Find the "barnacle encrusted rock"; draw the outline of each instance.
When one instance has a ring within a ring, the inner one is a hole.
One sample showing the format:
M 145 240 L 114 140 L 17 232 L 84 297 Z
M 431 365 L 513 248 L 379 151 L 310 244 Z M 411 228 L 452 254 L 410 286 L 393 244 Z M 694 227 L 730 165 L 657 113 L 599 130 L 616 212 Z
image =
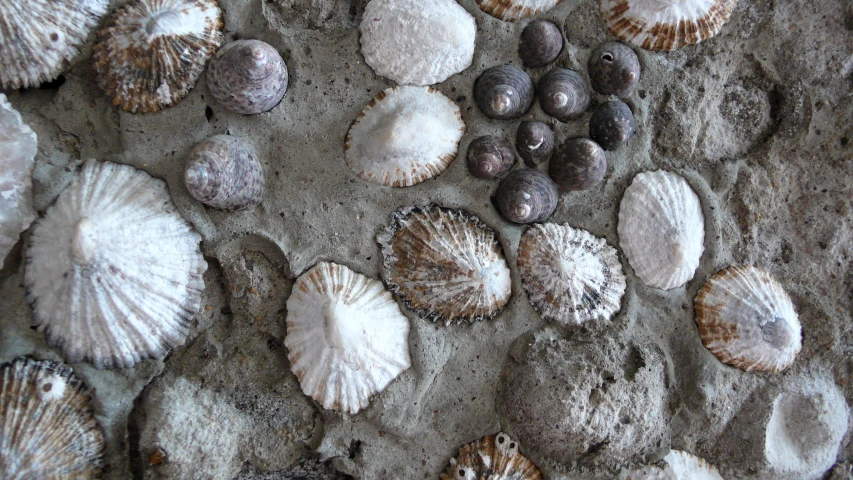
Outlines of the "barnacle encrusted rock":
M 37 214 L 32 204 L 32 175 L 37 148 L 37 136 L 28 125 L 24 123 L 20 115 L 11 105 L 4 94 L 0 93 L 0 268 L 6 256 L 18 240 L 20 234 L 29 227 Z

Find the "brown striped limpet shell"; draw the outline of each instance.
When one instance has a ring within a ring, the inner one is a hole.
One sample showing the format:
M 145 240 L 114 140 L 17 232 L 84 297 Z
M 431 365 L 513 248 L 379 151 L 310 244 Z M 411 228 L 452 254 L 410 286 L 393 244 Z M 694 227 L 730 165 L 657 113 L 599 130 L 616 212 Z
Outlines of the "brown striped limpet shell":
M 506 21 L 514 21 L 530 17 L 547 11 L 559 4 L 563 0 L 477 0 L 477 3 L 481 10 L 496 18 Z
M 486 436 L 479 440 L 462 445 L 459 449 L 457 456 L 451 459 L 447 468 L 440 475 L 440 480 L 474 480 L 478 479 L 499 480 L 541 480 L 542 476 L 538 468 L 526 457 L 520 453 L 518 443 L 501 431 L 495 435 Z

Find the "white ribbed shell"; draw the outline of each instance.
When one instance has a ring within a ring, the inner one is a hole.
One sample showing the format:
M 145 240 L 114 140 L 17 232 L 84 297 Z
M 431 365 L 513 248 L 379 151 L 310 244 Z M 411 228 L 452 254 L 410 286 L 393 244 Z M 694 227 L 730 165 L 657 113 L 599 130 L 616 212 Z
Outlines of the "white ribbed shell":
M 451 76 L 464 70 L 471 65 L 475 48 L 476 24 L 474 18 L 454 0 L 371 0 L 366 6 L 360 27 L 362 52 L 366 63 L 379 75 L 390 79 L 399 84 L 430 85 L 442 82 Z
M 409 323 L 390 294 L 380 282 L 357 273 L 344 266 L 322 261 L 297 279 L 287 302 L 287 332 L 285 340 L 292 371 L 299 379 L 303 392 L 321 403 L 324 408 L 354 414 L 367 407 L 371 396 L 385 389 L 388 384 L 411 365 L 408 341 Z
M 485 12 L 492 16 L 505 21 L 513 21 L 530 17 L 547 11 L 559 4 L 563 0 L 477 0 L 478 6 Z
M 733 266 L 718 272 L 712 276 L 698 292 L 695 299 L 696 320 L 703 343 L 719 360 L 747 371 L 779 372 L 791 365 L 802 346 L 802 335 L 800 322 L 789 297 L 781 285 L 767 272 L 752 266 Z
M 594 236 L 585 230 L 575 229 L 567 224 L 561 225 L 548 223 L 534 225 L 525 231 L 521 238 L 518 249 L 518 265 L 522 282 L 531 303 L 544 319 L 568 325 L 577 325 L 600 318 L 609 319 L 620 309 L 620 303 L 626 287 L 625 279 L 616 249 L 607 244 L 605 240 Z
M 620 205 L 618 231 L 620 245 L 636 275 L 647 285 L 666 290 L 681 286 L 693 277 L 704 249 L 704 219 L 698 196 L 681 176 L 661 170 L 637 174 L 632 183 L 626 190 Z
M 439 91 L 426 87 L 401 86 L 387 89 L 376 96 L 361 113 L 350 129 L 346 138 L 345 155 L 347 166 L 363 179 L 386 186 L 403 187 L 413 185 L 433 177 L 444 171 L 456 156 L 459 142 L 466 129 L 458 107 Z
M 666 466 L 662 468 L 655 466 L 648 466 L 632 472 L 628 474 L 626 480 L 724 480 L 716 468 L 704 459 L 683 451 L 675 450 L 671 450 L 664 458 Z
M 32 174 L 37 147 L 37 136 L 23 121 L 20 115 L 11 105 L 4 94 L 0 93 L 0 265 L 18 240 L 20 233 L 27 229 L 37 215 L 32 203 Z
M 192 316 L 200 308 L 200 296 L 204 286 L 202 275 L 207 267 L 199 249 L 200 237 L 176 211 L 164 182 L 130 166 L 89 160 L 80 175 L 35 224 L 27 251 L 25 278 L 29 301 L 33 303 L 34 324 L 46 333 L 49 344 L 59 346 L 68 362 L 90 361 L 98 368 L 127 368 L 148 357 L 161 357 L 169 347 L 184 344 Z

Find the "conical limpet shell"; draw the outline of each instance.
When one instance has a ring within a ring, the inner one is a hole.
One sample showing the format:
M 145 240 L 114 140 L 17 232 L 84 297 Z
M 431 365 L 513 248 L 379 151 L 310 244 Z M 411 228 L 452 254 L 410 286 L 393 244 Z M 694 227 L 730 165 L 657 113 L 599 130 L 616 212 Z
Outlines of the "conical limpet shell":
M 588 109 L 591 99 L 590 88 L 585 78 L 575 71 L 561 68 L 557 68 L 548 72 L 539 80 L 537 93 L 542 110 L 547 114 L 563 122 L 579 118 Z
M 702 458 L 680 450 L 672 450 L 662 459 L 665 464 L 663 468 L 656 466 L 647 466 L 629 473 L 626 480 L 723 480 L 717 469 Z
M 20 115 L 11 105 L 4 94 L 0 93 L 0 263 L 1 266 L 6 256 L 17 242 L 20 235 L 37 218 L 37 213 L 32 204 L 32 175 L 37 148 L 37 136 L 28 125 L 24 123 Z
M 493 198 L 494 204 L 504 218 L 515 223 L 528 223 L 545 221 L 551 216 L 556 208 L 559 196 L 557 188 L 553 181 L 544 173 L 538 170 L 530 168 L 522 168 L 513 171 L 500 182 Z
M 459 142 L 466 129 L 458 107 L 440 92 L 429 87 L 400 86 L 387 89 L 376 96 L 361 113 L 348 132 L 346 140 L 346 163 L 360 178 L 383 185 L 398 187 L 411 186 L 433 177 L 444 171 L 456 155 Z
M 354 414 L 369 405 L 369 397 L 381 391 L 411 364 L 408 342 L 409 322 L 389 292 L 384 289 L 382 283 L 359 274 L 342 265 L 322 261 L 297 279 L 287 303 L 287 334 L 284 341 L 293 372 L 299 379 L 303 392 L 321 403 L 324 408 Z
M 211 207 L 228 211 L 242 210 L 261 203 L 264 191 L 265 181 L 262 167 L 252 147 L 241 138 L 225 135 L 216 135 L 197 144 L 188 156 L 184 179 L 187 189 L 194 198 Z
M 288 86 L 288 71 L 285 63 L 278 51 L 267 43 L 257 40 L 237 40 L 222 47 L 213 58 L 207 72 L 207 84 L 212 96 L 227 109 L 240 114 L 256 114 L 268 111 L 277 105 L 284 96 Z
M 202 276 L 207 267 L 199 248 L 201 238 L 177 212 L 164 182 L 130 166 L 90 160 L 84 166 L 81 174 L 58 198 L 42 218 L 35 222 L 26 255 L 25 280 L 28 300 L 33 304 L 33 323 L 46 333 L 48 343 L 59 347 L 68 362 L 90 361 L 97 368 L 127 368 L 147 357 L 162 357 L 169 347 L 184 344 L 193 314 L 199 310 L 204 283 Z
M 533 16 L 548 11 L 558 4 L 563 0 L 477 0 L 477 3 L 481 10 L 496 18 L 506 21 L 513 21 Z
M 718 272 L 709 278 L 697 294 L 695 300 L 696 320 L 703 343 L 720 361 L 748 371 L 776 373 L 785 369 L 793 363 L 802 346 L 801 325 L 790 298 L 779 283 L 767 272 L 752 266 L 733 266 Z
M 480 110 L 490 118 L 504 120 L 518 118 L 529 110 L 533 102 L 534 96 L 534 86 L 528 74 L 519 68 L 509 65 L 490 67 L 480 75 L 475 82 L 474 91 L 475 100 Z
M 382 275 L 385 283 L 411 309 L 428 319 L 449 324 L 465 321 L 469 322 L 493 318 L 507 305 L 511 294 L 510 272 L 495 233 L 475 216 L 464 211 L 431 206 L 427 207 L 407 207 L 394 212 L 391 225 L 376 237 L 383 254 Z
M 450 459 L 450 463 L 444 472 L 440 475 L 440 480 L 471 480 L 478 479 L 501 480 L 541 480 L 542 476 L 538 468 L 519 451 L 519 445 L 506 434 L 501 432 L 461 446 L 456 457 Z

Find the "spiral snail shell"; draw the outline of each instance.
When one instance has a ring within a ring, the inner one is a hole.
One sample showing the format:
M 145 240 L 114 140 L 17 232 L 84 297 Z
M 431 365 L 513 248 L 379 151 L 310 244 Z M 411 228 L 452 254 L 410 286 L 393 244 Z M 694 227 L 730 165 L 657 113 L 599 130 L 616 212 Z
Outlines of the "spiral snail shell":
M 237 40 L 226 45 L 217 52 L 208 69 L 207 75 L 208 87 L 213 97 L 228 110 L 243 114 L 257 114 L 270 110 L 280 102 L 286 92 L 288 84 L 288 73 L 286 64 L 276 49 L 267 43 L 257 40 Z
M 520 156 L 528 166 L 534 167 L 537 165 L 546 161 L 550 158 L 554 148 L 554 134 L 550 127 L 545 123 L 536 121 L 527 121 L 521 123 L 518 128 L 516 138 L 516 148 Z
M 557 206 L 558 194 L 557 188 L 553 181 L 543 172 L 530 168 L 522 168 L 512 172 L 501 181 L 495 194 L 494 201 L 497 208 L 506 219 L 515 223 L 528 223 L 544 221 L 552 215 Z
M 641 67 L 636 53 L 628 46 L 619 42 L 607 42 L 598 46 L 591 55 L 588 64 L 589 74 L 593 90 L 605 95 L 614 95 L 618 97 L 625 97 L 633 93 L 640 79 Z
M 634 117 L 629 106 L 622 101 L 614 100 L 596 107 L 590 119 L 589 132 L 590 138 L 600 145 L 604 150 L 611 151 L 626 143 L 634 133 L 635 125 Z
M 549 173 L 552 179 L 564 190 L 585 190 L 593 187 L 602 181 L 606 172 L 607 166 L 604 150 L 594 141 L 584 138 L 569 139 L 557 148 L 549 165 Z
M 476 102 L 480 110 L 488 117 L 502 120 L 518 118 L 526 112 L 533 103 L 534 91 L 534 86 L 528 74 L 516 67 L 508 65 L 492 67 L 483 72 L 475 83 L 474 93 Z
M 585 78 L 573 70 L 559 68 L 550 71 L 540 79 L 538 87 L 539 101 L 543 111 L 547 114 L 563 122 L 579 118 L 587 109 L 590 103 L 590 89 Z
M 265 183 L 262 166 L 250 145 L 240 138 L 226 135 L 217 135 L 203 141 L 194 147 L 188 158 L 184 178 L 187 189 L 194 198 L 211 207 L 227 211 L 242 210 L 258 204 L 262 199 Z
M 500 176 L 511 168 L 515 160 L 515 156 L 511 144 L 506 140 L 500 137 L 490 136 L 482 136 L 472 141 L 469 146 L 467 160 L 467 166 L 472 175 L 479 178 L 486 179 L 493 179 Z
M 551 63 L 559 56 L 563 46 L 563 38 L 560 29 L 552 22 L 545 20 L 534 20 L 527 25 L 521 33 L 518 52 L 519 56 L 526 67 L 535 68 L 542 67 Z

